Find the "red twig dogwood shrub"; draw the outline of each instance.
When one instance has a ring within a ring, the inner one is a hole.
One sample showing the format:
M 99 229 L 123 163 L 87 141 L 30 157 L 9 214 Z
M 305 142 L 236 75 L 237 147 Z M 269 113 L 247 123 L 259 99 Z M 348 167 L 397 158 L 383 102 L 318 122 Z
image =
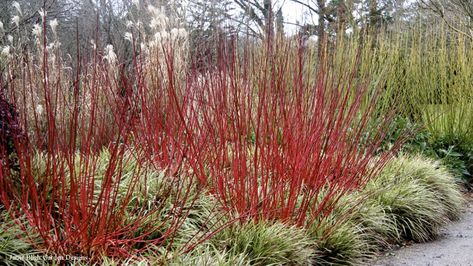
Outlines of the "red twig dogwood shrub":
M 378 148 L 385 135 L 383 130 L 390 120 L 388 116 L 376 126 L 375 130 L 367 131 L 373 108 L 362 108 L 362 100 L 370 99 L 372 107 L 376 104 L 377 98 L 362 82 L 355 80 L 355 69 L 345 72 L 332 70 L 328 60 L 316 63 L 312 50 L 301 45 L 295 47 L 286 42 L 279 41 L 270 45 L 257 48 L 222 45 L 219 50 L 217 64 L 214 69 L 205 73 L 195 74 L 189 84 L 195 96 L 194 119 L 190 147 L 199 147 L 189 154 L 201 179 L 209 183 L 211 190 L 230 214 L 251 219 L 279 220 L 304 226 L 328 215 L 340 196 L 361 187 L 383 167 L 390 153 L 377 154 Z
M 139 107 L 140 117 L 138 122 L 134 131 L 136 145 L 143 147 L 146 152 L 146 156 L 154 163 L 158 164 L 162 168 L 166 168 L 170 175 L 175 175 L 183 167 L 185 167 L 184 160 L 187 149 L 185 144 L 186 132 L 185 128 L 186 124 L 182 122 L 188 116 L 192 114 L 188 111 L 185 111 L 191 103 L 192 97 L 190 93 L 186 93 L 185 76 L 180 75 L 180 71 L 175 69 L 175 64 L 179 64 L 178 60 L 173 52 L 173 46 L 162 44 L 162 45 L 149 50 L 145 56 L 161 58 L 161 61 L 157 62 L 144 58 L 143 51 L 137 52 L 133 63 L 134 64 L 133 71 L 138 85 L 135 94 L 135 102 Z M 130 86 L 129 91 L 133 90 Z
M 0 201 L 25 231 L 39 235 L 41 242 L 33 240 L 35 247 L 45 252 L 63 256 L 72 255 L 85 256 L 94 261 L 100 261 L 103 256 L 118 258 L 132 257 L 153 246 L 170 247 L 177 229 L 182 225 L 189 212 L 188 208 L 196 196 L 192 178 L 186 178 L 186 172 L 179 178 L 168 178 L 169 174 L 155 175 L 157 170 L 174 167 L 173 174 L 177 171 L 170 159 L 166 161 L 164 156 L 159 157 L 159 165 L 151 164 L 146 155 L 149 151 L 134 145 L 144 136 L 136 133 L 140 130 L 155 130 L 151 135 L 171 139 L 167 134 L 178 134 L 173 125 L 161 120 L 150 121 L 160 116 L 152 110 L 153 101 L 139 101 L 141 96 L 148 95 L 145 86 L 139 82 L 133 83 L 114 61 L 113 54 L 101 56 L 96 50 L 90 63 L 84 62 L 77 66 L 76 73 L 65 72 L 54 62 L 49 61 L 46 37 L 44 36 L 42 49 L 36 57 L 25 58 L 24 65 L 11 65 L 6 76 L 18 78 L 5 86 L 10 99 L 18 108 L 21 120 L 18 124 L 25 129 L 25 136 L 9 136 L 19 164 L 18 171 L 12 171 L 12 165 L 8 161 L 8 151 L 6 144 L 1 146 Z M 34 162 L 37 152 L 43 152 L 44 167 L 39 172 Z M 132 84 L 137 86 L 143 93 L 133 92 Z M 157 185 L 153 187 L 147 184 L 157 179 Z M 160 96 L 148 98 L 156 100 Z M 158 149 L 168 150 L 167 146 Z M 106 153 L 105 159 L 100 157 Z M 39 71 L 30 71 L 35 68 Z

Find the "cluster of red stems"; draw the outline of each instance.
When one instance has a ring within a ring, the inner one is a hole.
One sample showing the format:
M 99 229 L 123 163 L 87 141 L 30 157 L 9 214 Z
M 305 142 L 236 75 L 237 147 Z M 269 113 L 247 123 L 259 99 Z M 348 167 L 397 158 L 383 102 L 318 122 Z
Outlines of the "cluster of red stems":
M 5 91 L 2 101 L 8 101 L 17 108 L 18 115 L 1 115 L 1 137 L 0 206 L 14 218 L 29 235 L 39 236 L 41 240 L 36 247 L 60 255 L 85 255 L 99 261 L 102 255 L 123 258 L 133 256 L 152 246 L 170 246 L 173 238 L 187 217 L 188 208 L 183 207 L 195 200 L 195 191 L 206 191 L 218 201 L 222 211 L 239 221 L 279 221 L 300 226 L 311 226 L 327 217 L 340 197 L 361 187 L 383 167 L 391 152 L 379 153 L 389 115 L 373 127 L 370 123 L 378 95 L 356 79 L 356 71 L 334 72 L 327 60 L 312 62 L 305 46 L 280 41 L 257 47 L 230 42 L 220 43 L 212 65 L 204 70 L 195 68 L 191 62 L 184 76 L 178 76 L 171 47 L 164 47 L 165 64 L 145 68 L 144 59 L 137 47 L 132 65 L 126 70 L 113 71 L 96 50 L 91 57 L 78 57 L 79 62 L 69 84 L 63 80 L 66 73 L 50 76 L 47 50 L 43 49 L 40 72 L 34 71 L 32 62 L 11 66 L 0 81 Z M 158 200 L 151 206 L 138 206 L 132 199 L 133 190 L 143 183 L 142 177 L 150 170 L 164 169 L 171 185 L 154 197 L 172 199 L 172 210 L 161 216 L 167 205 Z M 125 195 L 119 191 L 128 150 L 134 156 L 137 164 Z M 45 111 L 40 114 L 33 108 L 34 120 L 28 121 L 27 100 L 33 90 L 40 90 Z M 46 155 L 46 170 L 39 176 L 34 176 L 33 155 L 39 150 Z M 104 176 L 97 177 L 97 152 L 108 149 L 110 156 Z M 17 124 L 22 133 L 5 134 L 6 125 Z M 197 243 L 189 243 L 185 250 L 192 248 Z M 213 235 L 209 233 L 198 241 Z M 371 103 L 363 106 L 367 98 Z

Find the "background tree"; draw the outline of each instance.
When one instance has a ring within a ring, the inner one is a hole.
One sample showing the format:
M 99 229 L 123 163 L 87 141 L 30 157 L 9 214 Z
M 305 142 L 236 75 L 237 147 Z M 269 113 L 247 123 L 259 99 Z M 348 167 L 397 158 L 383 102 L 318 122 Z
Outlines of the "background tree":
M 448 27 L 457 32 L 464 35 L 469 38 L 473 40 L 473 1 L 469 0 L 419 0 L 419 6 L 425 10 L 431 11 L 434 14 L 442 19 Z
M 18 0 L 2 0 L 0 3 L 0 22 L 2 22 L 3 28 L 3 33 L 4 37 L 10 35 L 15 35 L 21 32 L 26 32 L 30 33 L 33 24 L 40 23 L 41 20 L 39 11 L 44 10 L 49 17 L 61 20 L 66 20 L 74 9 L 76 5 L 76 0 L 46 0 L 40 1 Z
M 281 2 L 270 0 L 232 0 L 240 10 L 240 16 L 232 19 L 237 22 L 236 28 L 241 28 L 247 34 L 261 39 L 266 37 L 273 38 L 276 30 L 283 31 L 284 29 L 282 26 L 284 22 L 284 19 L 282 15 L 283 2 Z M 282 34 L 285 32 L 278 32 Z
M 189 32 L 190 52 L 193 59 L 200 69 L 208 64 L 214 62 L 216 54 L 215 53 L 215 49 L 219 38 L 226 38 L 226 37 L 236 33 L 236 29 L 232 27 L 229 23 L 231 16 L 230 12 L 234 11 L 231 0 L 190 0 L 186 8 L 186 14 L 187 28 Z

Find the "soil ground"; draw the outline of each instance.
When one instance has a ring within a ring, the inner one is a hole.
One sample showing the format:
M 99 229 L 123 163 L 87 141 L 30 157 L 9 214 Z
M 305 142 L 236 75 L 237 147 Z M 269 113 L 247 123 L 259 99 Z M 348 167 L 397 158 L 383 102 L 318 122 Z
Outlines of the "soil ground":
M 391 251 L 370 265 L 377 266 L 396 266 L 400 265 L 417 266 L 451 266 L 455 265 L 466 266 L 473 266 L 473 194 L 468 195 L 469 200 L 463 216 L 461 220 L 452 224 L 441 230 L 438 239 L 431 242 L 419 244 L 415 244 Z

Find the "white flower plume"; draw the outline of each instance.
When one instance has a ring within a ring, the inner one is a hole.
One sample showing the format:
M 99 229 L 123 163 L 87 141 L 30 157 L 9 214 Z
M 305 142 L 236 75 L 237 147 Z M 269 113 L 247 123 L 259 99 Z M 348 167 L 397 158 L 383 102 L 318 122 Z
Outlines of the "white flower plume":
M 13 7 L 17 10 L 18 14 L 20 14 L 21 16 L 22 13 L 20 5 L 17 1 L 14 1 L 12 4 Z
M 6 46 L 4 47 L 3 47 L 1 51 L 1 55 L 8 57 L 10 56 L 10 46 Z
M 45 18 L 47 14 L 47 11 L 43 10 L 45 9 L 40 9 L 38 12 L 43 21 L 44 21 Z
M 106 46 L 105 50 L 105 54 L 104 58 L 108 61 L 109 64 L 114 65 L 116 65 L 115 64 L 117 60 L 117 55 L 115 54 L 113 45 L 110 44 Z
M 54 19 L 50 21 L 49 24 L 54 35 L 55 34 L 56 36 L 56 29 L 58 25 L 58 20 L 56 19 Z
M 38 104 L 35 109 L 36 109 L 36 113 L 39 115 L 42 115 L 43 113 L 43 106 L 40 104 Z
M 40 37 L 42 33 L 42 29 L 40 25 L 38 24 L 34 24 L 33 27 L 32 31 L 33 35 L 37 37 L 38 38 Z
M 12 18 L 12 24 L 15 24 L 18 28 L 19 26 L 20 17 L 19 16 L 15 16 L 13 17 Z
M 132 33 L 128 32 L 125 32 L 124 36 L 125 40 L 127 40 L 131 42 L 133 41 L 133 38 Z
M 90 42 L 91 46 L 93 50 L 96 50 L 97 48 L 95 41 L 96 40 L 91 39 Z

